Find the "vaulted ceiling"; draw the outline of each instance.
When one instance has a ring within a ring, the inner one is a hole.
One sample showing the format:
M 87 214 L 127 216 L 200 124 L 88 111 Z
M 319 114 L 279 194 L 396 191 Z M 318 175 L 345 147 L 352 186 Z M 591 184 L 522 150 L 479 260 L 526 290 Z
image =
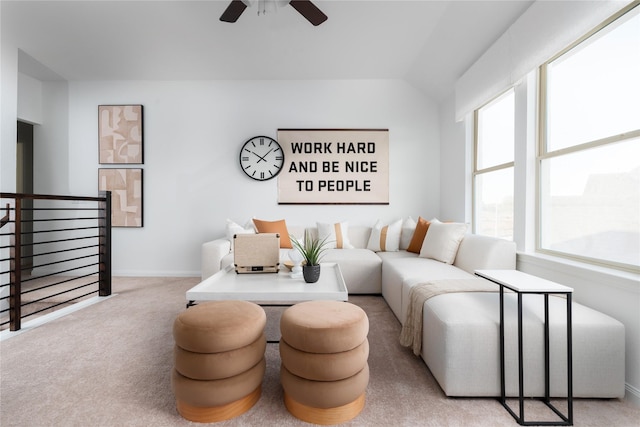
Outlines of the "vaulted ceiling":
M 1 4 L 2 36 L 9 37 L 21 51 L 20 71 L 40 79 L 89 80 L 144 80 L 283 79 L 288 80 L 359 79 L 404 79 L 438 102 L 452 92 L 455 82 L 478 58 L 533 2 L 528 0 L 500 1 L 436 1 L 424 0 L 402 1 L 358 1 L 318 0 L 313 1 L 329 18 L 315 28 L 291 6 L 269 7 L 266 14 L 258 14 L 259 2 L 247 9 L 236 23 L 221 22 L 219 18 L 231 0 L 127 1 L 11 1 L 3 0 Z

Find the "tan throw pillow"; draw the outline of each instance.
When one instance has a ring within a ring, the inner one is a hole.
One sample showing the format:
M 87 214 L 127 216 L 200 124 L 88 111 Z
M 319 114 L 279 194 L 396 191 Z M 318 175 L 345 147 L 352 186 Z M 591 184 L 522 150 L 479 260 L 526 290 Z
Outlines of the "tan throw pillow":
M 367 249 L 377 252 L 391 252 L 399 250 L 400 238 L 402 223 L 401 219 L 387 225 L 383 224 L 382 221 L 378 220 L 372 229 L 370 237 L 368 242 Z
M 352 249 L 353 247 L 349 241 L 348 230 L 348 222 L 342 222 L 333 224 L 317 222 L 318 236 L 320 240 L 326 239 L 326 248 L 347 249 Z
M 424 240 L 419 257 L 434 259 L 449 264 L 454 263 L 458 248 L 467 230 L 467 224 L 461 223 L 444 223 L 437 221 L 431 221 L 428 232 Z
M 267 221 L 256 219 L 254 217 L 253 221 L 258 232 L 259 233 L 279 233 L 280 237 L 280 248 L 292 248 L 292 246 L 287 227 L 284 219 L 276 221 Z
M 424 240 L 430 225 L 430 221 L 426 220 L 421 217 L 419 217 L 413 236 L 409 245 L 407 251 L 419 254 Z

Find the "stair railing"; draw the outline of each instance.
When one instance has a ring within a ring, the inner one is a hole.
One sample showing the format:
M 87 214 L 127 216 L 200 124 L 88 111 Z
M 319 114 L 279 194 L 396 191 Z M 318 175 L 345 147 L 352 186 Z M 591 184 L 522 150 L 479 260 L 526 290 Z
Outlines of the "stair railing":
M 98 197 L 86 197 L 0 193 L 0 206 L 5 205 L 0 214 L 0 330 L 8 324 L 11 331 L 21 330 L 22 319 L 31 316 L 66 305 L 96 293 L 100 296 L 111 296 L 111 192 L 101 191 Z

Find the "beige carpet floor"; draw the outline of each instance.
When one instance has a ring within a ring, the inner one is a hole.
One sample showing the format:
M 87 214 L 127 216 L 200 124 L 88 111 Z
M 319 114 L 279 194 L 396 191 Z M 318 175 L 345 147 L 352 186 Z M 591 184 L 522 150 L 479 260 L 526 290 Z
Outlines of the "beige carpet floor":
M 1 427 L 20 426 L 179 426 L 200 425 L 182 419 L 176 411 L 170 384 L 173 341 L 171 330 L 175 316 L 185 309 L 185 291 L 198 282 L 197 278 L 114 278 L 113 297 L 0 342 L 0 423 Z M 494 398 L 446 398 L 424 363 L 398 344 L 400 325 L 382 298 L 374 296 L 353 296 L 350 301 L 364 308 L 370 320 L 370 381 L 367 391 L 366 406 L 359 416 L 345 425 L 353 426 L 514 426 L 518 425 Z M 266 353 L 267 365 L 262 397 L 250 411 L 218 426 L 297 426 L 308 425 L 291 416 L 283 405 L 279 374 L 280 363 L 277 344 L 268 344 Z M 638 427 L 640 420 L 640 409 L 623 400 L 578 399 L 574 404 L 574 426 L 603 426 Z M 268 308 L 268 339 L 277 338 L 278 309 Z M 527 417 L 544 417 L 548 412 L 540 403 L 527 410 Z

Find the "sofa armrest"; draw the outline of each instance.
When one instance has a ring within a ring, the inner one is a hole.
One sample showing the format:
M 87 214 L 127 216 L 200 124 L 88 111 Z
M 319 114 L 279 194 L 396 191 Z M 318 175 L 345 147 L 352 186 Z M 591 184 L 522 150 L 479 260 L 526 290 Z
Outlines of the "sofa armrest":
M 516 269 L 516 246 L 515 242 L 493 237 L 473 234 L 467 234 L 461 242 L 453 265 L 473 275 L 475 270 L 480 269 Z
M 225 238 L 220 238 L 202 244 L 201 255 L 201 276 L 202 280 L 206 279 L 217 272 L 221 270 L 221 261 L 223 257 L 230 253 L 231 249 L 231 242 Z

